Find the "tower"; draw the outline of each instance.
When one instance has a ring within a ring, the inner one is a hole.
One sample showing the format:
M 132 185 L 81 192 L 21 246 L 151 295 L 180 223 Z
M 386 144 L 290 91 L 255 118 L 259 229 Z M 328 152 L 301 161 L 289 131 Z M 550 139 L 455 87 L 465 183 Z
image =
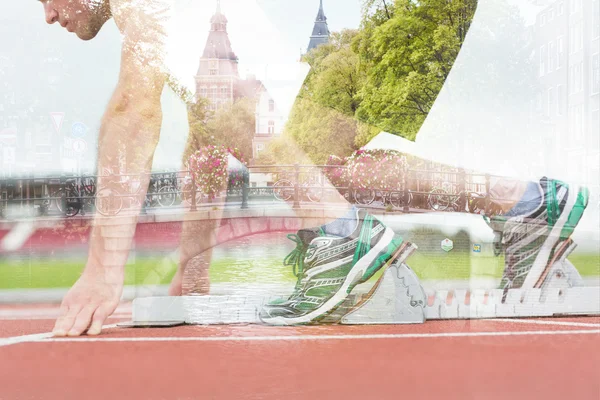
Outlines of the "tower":
M 307 52 L 313 49 L 322 44 L 328 43 L 329 39 L 330 33 L 327 22 L 327 18 L 325 15 L 323 8 L 323 0 L 320 0 L 320 5 L 308 47 Z
M 218 109 L 227 103 L 233 102 L 236 97 L 236 89 L 239 82 L 238 63 L 238 59 L 231 46 L 227 31 L 227 26 L 228 20 L 221 11 L 220 0 L 217 0 L 217 6 L 215 14 L 211 18 L 211 27 L 200 62 L 196 77 L 196 96 L 207 98 L 210 102 L 210 108 L 214 110 Z

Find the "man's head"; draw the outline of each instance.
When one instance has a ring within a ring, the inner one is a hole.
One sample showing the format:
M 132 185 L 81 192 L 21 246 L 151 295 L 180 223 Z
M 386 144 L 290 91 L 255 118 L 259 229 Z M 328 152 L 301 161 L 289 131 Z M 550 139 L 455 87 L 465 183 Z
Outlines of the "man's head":
M 57 22 L 69 31 L 76 33 L 79 38 L 83 40 L 89 40 L 95 37 L 105 23 L 111 16 L 109 0 L 40 0 L 44 7 L 46 22 L 50 24 Z

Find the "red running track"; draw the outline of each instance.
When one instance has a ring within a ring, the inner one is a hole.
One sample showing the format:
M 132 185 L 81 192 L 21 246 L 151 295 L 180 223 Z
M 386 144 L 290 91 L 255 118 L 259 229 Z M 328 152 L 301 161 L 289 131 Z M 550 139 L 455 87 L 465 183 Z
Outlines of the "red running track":
M 25 318 L 29 311 L 22 308 L 3 314 L 8 319 L 0 320 L 0 399 L 312 399 L 562 399 L 600 399 L 600 318 L 579 318 L 506 321 L 432 321 L 421 325 L 399 326 L 350 326 L 279 328 L 259 326 L 192 326 L 158 329 L 109 329 L 97 338 L 80 338 L 64 340 L 20 337 L 21 343 L 6 345 L 5 338 L 46 332 L 52 327 L 55 310 L 45 307 L 47 318 L 38 310 L 33 321 Z M 126 318 L 126 306 L 116 315 Z

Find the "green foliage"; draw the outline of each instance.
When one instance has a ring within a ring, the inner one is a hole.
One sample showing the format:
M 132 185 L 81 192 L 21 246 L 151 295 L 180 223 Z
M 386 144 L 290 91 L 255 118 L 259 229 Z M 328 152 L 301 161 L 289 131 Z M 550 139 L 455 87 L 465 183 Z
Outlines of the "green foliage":
M 424 0 L 417 2 L 409 0 L 396 0 L 389 19 L 381 18 L 381 13 L 375 13 L 373 18 L 366 17 L 360 34 L 353 43 L 353 50 L 358 53 L 367 76 L 365 84 L 360 92 L 360 106 L 355 114 L 362 120 L 388 131 L 413 140 L 418 130 L 425 119 L 451 69 L 465 37 L 476 7 L 476 0 L 447 1 L 443 0 Z
M 323 106 L 317 102 L 304 98 L 300 98 L 296 102 L 290 114 L 285 134 L 294 139 L 299 148 L 303 150 L 310 158 L 314 164 L 323 165 L 331 154 L 343 157 L 352 153 L 355 149 L 354 141 L 357 131 L 357 121 L 333 109 Z
M 476 0 L 363 0 L 363 18 L 360 30 L 345 30 L 332 34 L 329 43 L 318 47 L 304 56 L 303 60 L 310 64 L 311 69 L 292 111 L 284 134 L 295 141 L 302 150 L 306 152 L 315 163 L 324 163 L 329 155 L 346 156 L 367 143 L 382 130 L 414 140 L 452 67 L 464 40 L 477 5 Z
M 187 145 L 183 156 L 184 164 L 194 152 L 208 145 L 219 145 L 238 149 L 245 160 L 252 157 L 252 138 L 254 134 L 255 126 L 254 102 L 250 99 L 241 99 L 214 112 L 209 111 L 209 103 L 207 99 L 200 98 L 195 102 L 188 103 L 188 119 L 190 128 Z
M 187 102 L 188 115 L 189 131 L 187 142 L 183 156 L 183 165 L 186 165 L 189 158 L 194 152 L 212 142 L 206 123 L 209 116 L 209 112 L 208 107 L 209 103 L 207 99 L 199 98 L 194 102 Z
M 255 103 L 253 99 L 241 99 L 217 111 L 207 122 L 207 130 L 211 140 L 214 141 L 210 144 L 221 145 L 231 148 L 238 148 L 243 159 L 249 159 L 252 155 L 252 141 L 255 131 Z

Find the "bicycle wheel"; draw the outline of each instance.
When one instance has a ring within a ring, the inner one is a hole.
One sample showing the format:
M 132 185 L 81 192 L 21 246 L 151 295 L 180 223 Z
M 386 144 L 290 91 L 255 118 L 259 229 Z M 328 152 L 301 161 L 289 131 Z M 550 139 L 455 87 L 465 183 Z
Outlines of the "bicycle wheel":
M 176 190 L 173 186 L 169 185 L 167 186 L 163 186 L 158 190 L 157 201 L 161 206 L 166 207 L 172 206 L 175 202 L 176 198 Z
M 57 198 L 53 201 L 56 206 L 56 208 L 60 213 L 65 215 L 68 217 L 72 217 L 78 214 L 80 209 L 83 205 L 82 201 L 77 194 L 73 189 L 66 189 L 62 188 L 53 192 L 51 196 Z M 63 209 L 62 197 L 65 193 L 65 206 Z
M 374 202 L 376 195 L 375 190 L 367 189 L 355 189 L 354 194 L 354 198 L 357 203 L 363 205 L 368 205 Z
M 323 197 L 323 188 L 320 186 L 315 186 L 317 185 L 313 186 L 307 186 L 306 189 L 306 194 L 309 200 L 316 203 L 320 202 Z
M 430 209 L 438 211 L 443 211 L 447 209 L 451 203 L 450 197 L 446 191 L 442 189 L 434 189 L 430 191 L 428 198 L 428 204 Z
M 287 201 L 293 197 L 294 193 L 294 186 L 292 182 L 286 179 L 282 179 L 278 181 L 273 185 L 273 193 L 276 199 L 282 201 Z
M 98 190 L 96 196 L 96 210 L 101 214 L 105 216 L 110 216 L 115 215 L 120 212 L 123 206 L 123 201 L 118 192 L 113 189 L 107 187 L 103 187 Z
M 410 191 L 403 192 L 405 191 L 395 191 L 390 193 L 389 200 L 393 207 L 398 208 L 402 208 L 411 204 L 413 197 Z

